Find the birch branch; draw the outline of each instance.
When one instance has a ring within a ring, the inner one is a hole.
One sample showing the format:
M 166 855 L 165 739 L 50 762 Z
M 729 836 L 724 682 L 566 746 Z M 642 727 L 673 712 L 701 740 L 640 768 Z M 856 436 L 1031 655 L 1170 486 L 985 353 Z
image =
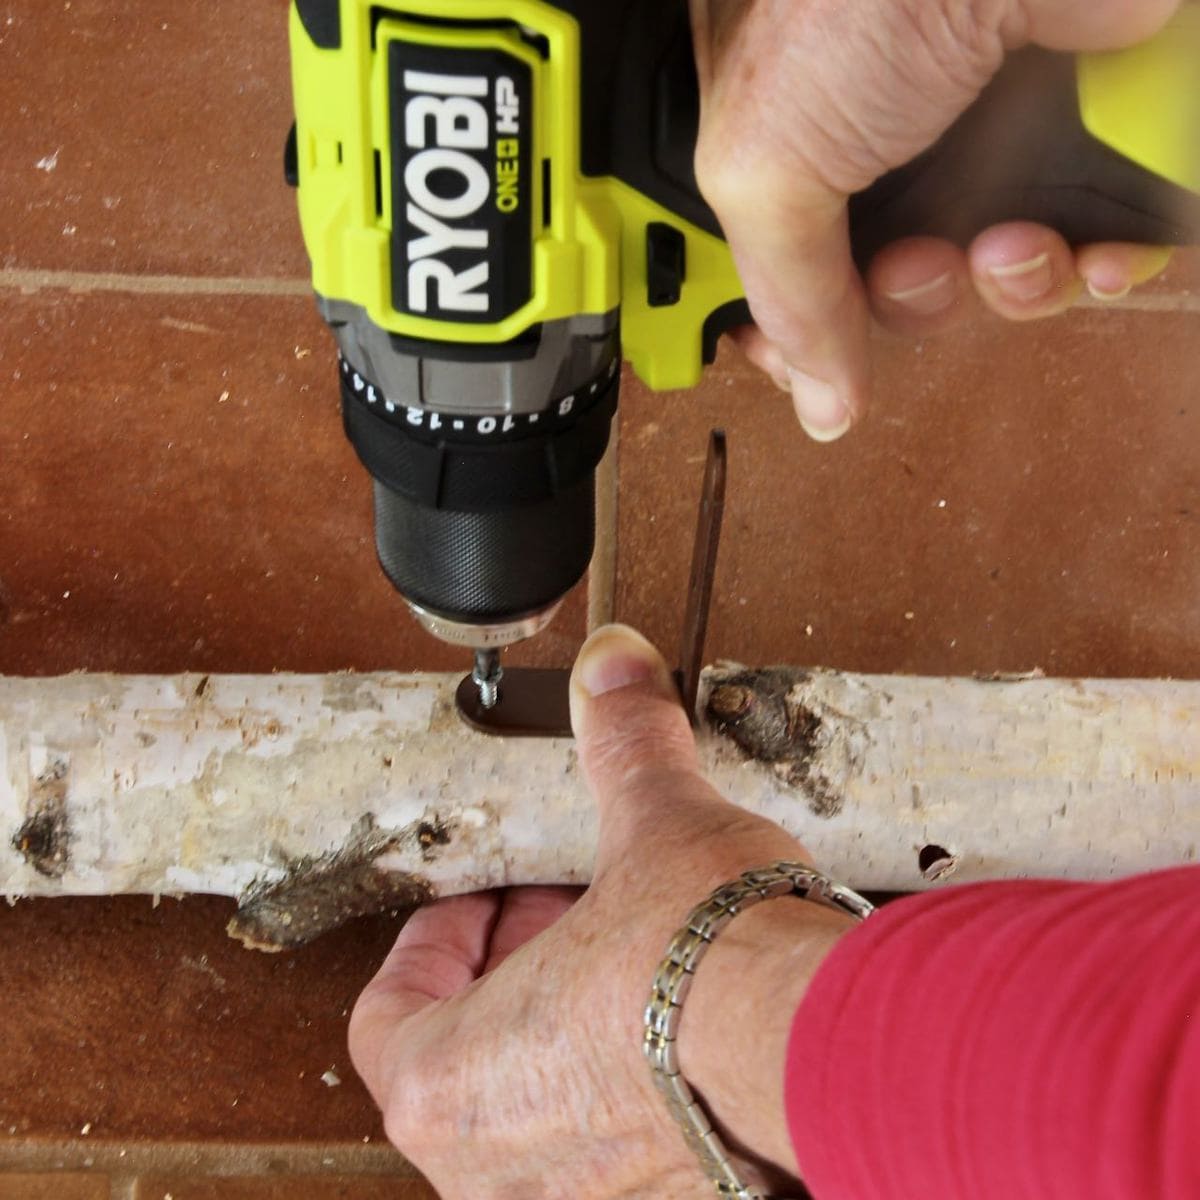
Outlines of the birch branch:
M 570 741 L 501 740 L 473 733 L 460 723 L 452 702 L 457 676 L 344 674 L 328 676 L 70 676 L 54 679 L 0 679 L 0 893 L 14 896 L 204 892 L 239 898 L 231 932 L 265 949 L 300 943 L 354 915 L 475 889 L 526 883 L 586 883 L 591 873 L 596 824 Z M 952 870 L 960 881 L 1039 875 L 1095 880 L 1194 860 L 1200 836 L 1200 683 L 1023 679 L 998 682 L 721 667 L 706 673 L 699 740 L 705 771 L 726 796 L 797 834 L 829 872 L 862 890 L 918 890 Z

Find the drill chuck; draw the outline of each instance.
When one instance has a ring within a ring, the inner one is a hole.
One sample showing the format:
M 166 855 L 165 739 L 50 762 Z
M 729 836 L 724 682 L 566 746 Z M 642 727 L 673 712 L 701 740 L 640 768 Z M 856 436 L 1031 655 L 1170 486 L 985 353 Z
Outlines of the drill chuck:
M 619 388 L 619 361 L 612 356 L 596 377 L 538 411 L 525 413 L 442 411 L 401 405 L 343 356 L 340 371 L 345 431 L 374 479 L 376 549 L 383 570 L 428 630 L 448 642 L 475 647 L 508 645 L 540 630 L 587 569 L 594 542 L 594 473 L 606 447 Z

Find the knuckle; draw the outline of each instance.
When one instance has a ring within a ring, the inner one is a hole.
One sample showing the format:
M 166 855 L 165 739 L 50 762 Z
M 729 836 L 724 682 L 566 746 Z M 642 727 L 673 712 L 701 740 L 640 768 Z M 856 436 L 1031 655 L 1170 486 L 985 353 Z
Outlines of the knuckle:
M 702 133 L 697 142 L 694 162 L 697 181 L 701 194 L 714 209 L 720 208 L 736 184 L 735 174 L 728 170 L 727 155 L 718 152 L 713 135 Z
M 351 1061 L 381 1110 L 385 1132 L 390 1142 L 410 1157 L 417 1151 L 433 1155 L 453 1134 L 454 1119 L 448 1096 L 450 1082 L 444 1063 L 426 1045 L 413 1046 L 413 1030 L 388 1018 L 375 1002 L 378 992 L 369 984 L 352 1011 L 347 1039 Z
M 427 1141 L 434 1132 L 431 1122 L 425 1121 L 425 1115 L 409 1099 L 413 1092 L 412 1088 L 402 1087 L 395 1089 L 383 1112 L 383 1129 L 389 1140 L 401 1153 L 411 1157 L 421 1141 Z
M 385 1054 L 387 1037 L 378 1013 L 378 987 L 371 982 L 359 997 L 352 1010 L 347 1031 L 347 1046 L 351 1063 L 378 1103 L 382 1103 L 386 1082 L 385 1068 L 387 1064 Z
M 442 1094 L 444 1089 L 433 1082 L 436 1076 L 431 1077 L 419 1071 L 403 1072 L 394 1078 L 382 1112 L 385 1132 L 390 1142 L 409 1157 L 435 1160 L 454 1139 L 454 1121 Z
M 771 160 L 760 157 L 755 151 L 756 147 L 731 136 L 723 136 L 718 129 L 700 134 L 695 154 L 695 167 L 697 183 L 702 196 L 712 209 L 724 219 L 742 214 L 752 205 L 756 208 L 763 207 L 765 191 L 768 198 L 777 190 L 776 179 L 777 169 Z
M 389 1102 L 382 1114 L 385 1133 L 390 1143 L 399 1151 L 411 1154 L 410 1133 L 421 1126 L 411 1121 L 403 1106 Z

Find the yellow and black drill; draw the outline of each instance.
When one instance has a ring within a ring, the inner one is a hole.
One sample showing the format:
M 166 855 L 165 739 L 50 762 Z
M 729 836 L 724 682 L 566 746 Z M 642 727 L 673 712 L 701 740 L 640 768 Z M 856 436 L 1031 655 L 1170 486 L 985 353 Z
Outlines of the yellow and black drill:
M 296 121 L 285 152 L 287 177 L 295 186 L 319 307 L 337 342 L 345 430 L 374 480 L 376 546 L 384 570 L 427 631 L 476 651 L 475 678 L 486 706 L 496 700 L 500 649 L 541 630 L 586 569 L 592 552 L 594 479 L 616 407 L 622 355 L 655 390 L 695 385 L 722 332 L 750 316 L 719 224 L 699 194 L 693 168 L 699 97 L 685 2 L 670 0 L 292 0 L 290 30 Z M 900 235 L 934 234 L 965 243 L 992 223 L 1026 218 L 1055 226 L 1073 243 L 1118 240 L 1172 245 L 1200 241 L 1200 5 L 1190 2 L 1157 40 L 1124 53 L 1073 57 L 1032 49 L 1014 55 L 984 95 L 930 151 L 851 201 L 852 238 L 860 262 Z

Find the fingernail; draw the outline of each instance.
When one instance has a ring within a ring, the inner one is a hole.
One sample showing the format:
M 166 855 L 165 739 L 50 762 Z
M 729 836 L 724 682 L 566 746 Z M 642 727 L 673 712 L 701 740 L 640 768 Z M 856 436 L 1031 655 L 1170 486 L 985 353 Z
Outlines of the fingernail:
M 1129 248 L 1125 254 L 1087 263 L 1085 281 L 1089 292 L 1097 301 L 1108 302 L 1117 301 L 1129 295 L 1134 287 L 1147 283 L 1162 273 L 1172 261 L 1173 247 L 1148 247 Z
M 1047 297 L 1054 285 L 1054 275 L 1049 253 L 1043 253 L 1037 257 L 1021 263 L 988 267 L 988 273 L 1003 296 L 1010 300 L 1027 303 Z
M 1132 290 L 1132 283 L 1128 283 L 1121 287 L 1114 290 L 1104 289 L 1090 279 L 1086 281 L 1088 290 L 1091 296 L 1098 301 L 1105 302 L 1113 302 L 1127 297 Z
M 849 409 L 834 386 L 789 366 L 788 371 L 794 404 L 801 426 L 811 439 L 823 443 L 829 443 L 837 440 L 850 430 L 853 419 Z
M 594 697 L 634 684 L 654 682 L 664 691 L 669 687 L 669 674 L 664 661 L 654 646 L 638 632 L 628 626 L 613 624 L 597 629 L 583 646 L 576 661 L 573 673 L 574 681 L 589 695 Z
M 957 288 L 953 272 L 947 272 L 923 284 L 906 289 L 884 293 L 886 298 L 915 314 L 930 316 L 944 312 L 953 304 L 957 296 Z

